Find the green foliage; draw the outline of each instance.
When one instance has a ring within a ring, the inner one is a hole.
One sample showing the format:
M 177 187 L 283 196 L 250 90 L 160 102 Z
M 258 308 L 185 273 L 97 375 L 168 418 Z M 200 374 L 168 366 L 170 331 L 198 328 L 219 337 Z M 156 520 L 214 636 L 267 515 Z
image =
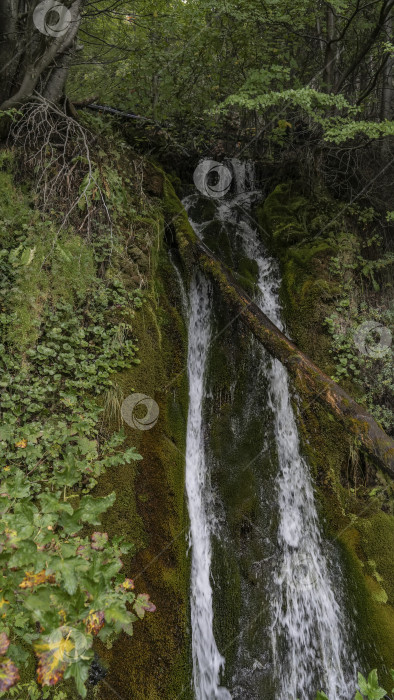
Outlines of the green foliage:
M 280 105 L 287 102 L 301 108 L 318 123 L 326 125 L 328 121 L 323 118 L 325 111 L 335 107 L 340 110 L 345 109 L 349 110 L 349 115 L 354 115 L 358 110 L 350 105 L 348 101 L 341 94 L 335 95 L 319 92 L 314 89 L 308 87 L 296 89 L 292 88 L 273 91 L 263 92 L 267 79 L 266 73 L 262 71 L 260 87 L 257 89 L 256 80 L 258 73 L 252 74 L 252 79 L 250 83 L 249 79 L 237 94 L 229 96 L 220 108 L 235 104 L 248 109 L 265 109 L 269 107 Z
M 132 317 L 141 303 L 141 292 L 128 291 L 114 269 L 106 277 L 98 274 L 99 264 L 108 263 L 108 248 L 99 241 L 88 243 L 76 235 L 55 236 L 53 224 L 28 207 L 28 202 L 15 191 L 7 174 L 0 173 L 5 195 L 2 203 L 0 269 L 1 424 L 0 429 L 0 609 L 0 631 L 11 638 L 6 665 L 4 661 L 4 690 L 18 681 L 17 670 L 31 663 L 31 649 L 38 657 L 38 681 L 43 686 L 56 684 L 61 678 L 74 678 L 78 693 L 85 698 L 85 683 L 92 657 L 91 649 L 95 635 L 106 642 L 121 631 L 132 634 L 134 620 L 155 609 L 146 594 L 136 595 L 121 574 L 122 556 L 133 548 L 120 537 L 109 541 L 106 533 L 89 533 L 115 501 L 114 492 L 97 498 L 90 494 L 102 472 L 142 458 L 133 447 L 123 448 L 125 437 L 123 430 L 106 439 L 99 430 L 102 411 L 96 399 L 112 385 L 111 375 L 138 360 L 131 330 Z M 26 691 L 29 698 L 44 697 L 34 684 L 18 684 L 7 690 L 9 698 Z M 61 691 L 52 697 L 63 698 Z
M 361 673 L 358 673 L 358 682 L 361 693 L 357 691 L 355 698 L 355 700 L 363 700 L 364 697 L 368 698 L 368 700 L 380 700 L 386 695 L 386 691 L 379 686 L 377 671 L 376 668 L 369 673 L 367 681 Z
M 384 304 L 384 295 L 390 295 L 391 286 L 389 271 L 394 261 L 394 254 L 380 252 L 381 237 L 373 232 L 362 238 L 346 231 L 335 236 L 335 243 L 338 252 L 331 260 L 331 272 L 338 284 L 338 292 L 335 311 L 325 320 L 332 339 L 332 354 L 336 364 L 336 370 L 333 378 L 339 381 L 350 379 L 360 392 L 360 399 L 388 433 L 394 430 L 394 413 L 392 409 L 392 399 L 394 392 L 394 386 L 392 374 L 393 348 L 391 344 L 380 357 L 361 351 L 355 337 L 357 330 L 365 322 L 375 322 L 379 328 L 386 328 L 392 333 L 394 321 L 393 310 Z M 367 230 L 374 215 L 371 209 L 356 211 L 358 222 Z M 365 338 L 366 346 L 374 347 L 379 340 L 371 331 Z M 366 295 L 369 288 L 369 304 Z
M 234 0 L 192 1 L 137 0 L 133 5 L 133 13 L 125 2 L 118 4 L 116 13 L 88 13 L 82 24 L 82 31 L 104 42 L 106 59 L 103 65 L 97 62 L 97 43 L 86 42 L 81 63 L 72 70 L 69 88 L 70 94 L 81 98 L 98 94 L 99 101 L 159 121 L 160 126 L 137 122 L 138 130 L 134 132 L 135 143 L 146 146 L 151 139 L 163 139 L 163 149 L 170 147 L 181 151 L 185 142 L 193 148 L 207 150 L 207 135 L 212 131 L 223 135 L 223 127 L 243 128 L 246 142 L 253 142 L 260 129 L 264 139 L 282 147 L 292 143 L 278 140 L 275 131 L 278 117 L 293 123 L 293 117 L 306 119 L 310 133 L 336 144 L 356 138 L 379 139 L 393 134 L 393 122 L 382 118 L 376 95 L 382 91 L 381 57 L 392 54 L 392 43 L 384 40 L 390 33 L 374 32 L 379 20 L 380 2 L 371 9 L 358 5 L 356 10 L 346 3 L 337 1 L 330 4 L 335 12 L 335 56 L 328 51 L 327 8 L 309 0 L 276 0 L 263 5 L 255 0 L 246 3 Z M 368 47 L 357 62 L 356 58 L 364 44 Z M 210 145 L 212 149 L 218 146 L 213 136 Z M 332 63 L 332 79 L 326 74 Z M 373 90 L 375 73 L 377 90 Z
M 349 114 L 350 118 L 337 118 L 324 122 L 325 130 L 325 140 L 338 144 L 354 139 L 357 135 L 361 134 L 370 139 L 380 139 L 383 137 L 389 137 L 394 135 L 394 121 L 387 120 L 380 122 L 376 122 L 363 120 L 355 121 L 351 118 L 351 114 Z
M 359 671 L 358 676 L 358 684 L 359 690 L 356 692 L 354 700 L 380 700 L 386 696 L 387 691 L 380 687 L 378 679 L 377 670 L 375 669 L 369 673 L 367 680 Z M 329 700 L 327 696 L 321 691 L 317 691 L 316 700 Z M 391 674 L 394 680 L 394 670 L 392 670 Z

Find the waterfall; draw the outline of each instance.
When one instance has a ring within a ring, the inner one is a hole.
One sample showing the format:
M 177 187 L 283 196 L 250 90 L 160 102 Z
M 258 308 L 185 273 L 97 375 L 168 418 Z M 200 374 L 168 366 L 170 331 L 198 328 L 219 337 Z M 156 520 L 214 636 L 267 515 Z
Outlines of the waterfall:
M 279 361 L 274 359 L 269 370 L 271 404 L 275 418 L 275 429 L 279 466 L 277 493 L 279 513 L 278 541 L 279 559 L 273 582 L 271 634 L 275 669 L 281 691 L 279 696 L 290 700 L 314 696 L 314 691 L 323 687 L 330 700 L 349 700 L 353 693 L 356 663 L 349 650 L 345 625 L 345 616 L 334 589 L 320 531 L 309 468 L 301 454 L 295 418 L 291 404 L 287 371 Z M 266 256 L 255 231 L 248 225 L 243 226 L 243 239 L 246 253 L 257 262 L 259 292 L 256 301 L 260 309 L 283 331 L 277 291 L 280 283 L 277 267 L 272 259 Z
M 218 685 L 225 660 L 218 650 L 213 633 L 213 596 L 210 573 L 212 561 L 211 540 L 215 518 L 211 487 L 210 465 L 204 446 L 204 427 L 202 413 L 205 368 L 210 337 L 211 310 L 207 282 L 197 275 L 191 284 L 189 311 L 189 345 L 188 362 L 190 401 L 187 431 L 186 482 L 190 521 L 190 543 L 192 551 L 191 600 L 193 675 L 196 700 L 298 700 L 314 700 L 317 689 L 322 689 L 331 700 L 350 700 L 354 695 L 357 661 L 348 638 L 350 623 L 345 613 L 337 550 L 322 537 L 315 501 L 313 484 L 308 465 L 301 453 L 296 423 L 291 401 L 287 371 L 279 361 L 271 358 L 258 344 L 251 342 L 245 362 L 251 365 L 251 382 L 256 393 L 265 386 L 271 424 L 260 428 L 263 445 L 271 438 L 271 446 L 264 449 L 271 457 L 273 476 L 258 473 L 258 460 L 253 459 L 239 469 L 255 464 L 255 478 L 260 480 L 257 492 L 260 502 L 258 536 L 261 542 L 251 546 L 254 567 L 262 573 L 258 580 L 262 602 L 269 612 L 263 630 L 257 630 L 259 616 L 256 612 L 256 595 L 245 582 L 242 596 L 245 603 L 235 637 L 238 645 L 231 692 Z M 254 181 L 253 166 L 232 159 L 231 164 L 235 182 L 233 199 L 215 200 L 215 219 L 226 232 L 233 252 L 240 251 L 258 265 L 256 301 L 261 310 L 283 331 L 278 293 L 280 279 L 277 264 L 267 254 L 255 228 L 250 223 Z M 249 422 L 258 408 L 258 401 L 249 395 L 245 397 L 243 421 Z M 204 240 L 204 228 L 212 232 L 211 221 L 201 222 L 191 221 L 197 235 Z M 183 201 L 188 211 L 198 212 L 198 196 L 192 195 Z M 228 438 L 242 442 L 242 432 Z M 232 585 L 223 581 L 219 585 Z
M 227 690 L 219 686 L 219 677 L 224 661 L 217 648 L 213 632 L 213 612 L 212 591 L 210 579 L 211 561 L 211 530 L 212 514 L 210 510 L 209 476 L 205 460 L 202 410 L 204 394 L 204 377 L 207 353 L 210 336 L 210 306 L 208 285 L 204 278 L 196 276 L 191 284 L 190 297 L 189 341 L 188 356 L 189 400 L 186 446 L 186 485 L 190 523 L 190 544 L 192 553 L 191 574 L 191 614 L 192 636 L 193 673 L 194 689 L 197 700 L 229 700 L 231 696 Z

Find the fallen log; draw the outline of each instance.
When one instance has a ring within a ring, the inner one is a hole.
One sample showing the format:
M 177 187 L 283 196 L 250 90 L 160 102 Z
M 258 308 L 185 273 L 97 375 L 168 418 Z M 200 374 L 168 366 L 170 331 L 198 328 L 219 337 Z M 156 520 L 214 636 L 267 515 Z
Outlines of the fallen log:
M 86 107 L 94 103 L 99 99 L 98 95 L 93 96 L 79 101 L 73 101 L 73 106 L 76 108 L 81 108 Z
M 339 385 L 322 371 L 288 338 L 270 320 L 259 308 L 236 281 L 227 267 L 198 239 L 190 240 L 199 265 L 208 274 L 237 313 L 240 321 L 249 328 L 270 354 L 280 360 L 296 380 L 297 386 L 307 391 L 337 419 L 341 422 L 348 432 L 358 439 L 360 449 L 366 453 L 373 461 L 392 477 L 394 477 L 394 441 L 384 432 L 365 408 L 360 405 Z
M 138 120 L 150 124 L 154 125 L 161 129 L 165 128 L 165 125 L 161 124 L 154 120 L 146 117 L 115 108 L 110 106 L 97 104 L 89 100 L 85 100 L 87 101 L 77 102 L 73 103 L 74 107 L 81 109 L 85 108 L 103 113 L 107 113 L 115 115 L 121 117 L 125 119 L 129 119 Z

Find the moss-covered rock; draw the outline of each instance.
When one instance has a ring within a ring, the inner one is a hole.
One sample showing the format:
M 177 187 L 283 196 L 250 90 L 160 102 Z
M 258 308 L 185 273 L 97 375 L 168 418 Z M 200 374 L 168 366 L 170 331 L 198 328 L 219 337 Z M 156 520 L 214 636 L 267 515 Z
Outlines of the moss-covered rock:
M 355 442 L 307 392 L 303 383 L 296 386 L 299 398 L 295 406 L 304 450 L 308 457 L 318 488 L 317 493 L 326 522 L 327 535 L 342 543 L 344 572 L 352 594 L 353 604 L 356 611 L 357 631 L 363 661 L 366 669 L 378 667 L 382 684 L 390 682 L 388 671 L 394 660 L 394 618 L 393 595 L 394 517 L 380 509 L 388 510 L 388 500 L 391 487 L 388 479 L 384 479 L 383 495 L 380 500 L 369 496 L 369 491 L 381 478 L 358 451 Z M 285 183 L 276 187 L 257 210 L 257 215 L 272 250 L 280 261 L 282 284 L 280 292 L 286 324 L 295 343 L 327 374 L 332 374 L 332 361 L 330 355 L 330 338 L 323 320 L 332 312 L 337 290 L 329 269 L 330 258 L 336 252 L 332 239 L 325 238 L 324 231 L 328 219 L 327 212 L 331 214 L 335 205 L 324 197 L 311 201 L 302 196 L 298 183 Z M 345 388 L 351 392 L 353 387 L 349 383 Z
M 136 543 L 137 553 L 125 561 L 125 574 L 133 578 L 139 590 L 148 591 L 157 608 L 157 612 L 136 626 L 133 637 L 121 636 L 109 650 L 99 643 L 96 650 L 109 668 L 106 680 L 119 695 L 140 700 L 158 700 L 164 698 L 176 698 L 188 684 L 190 676 L 187 619 L 189 582 L 186 553 L 187 514 L 184 497 L 184 457 L 188 399 L 186 365 L 187 339 L 183 321 L 179 311 L 180 306 L 175 278 L 166 252 L 161 248 L 157 265 L 151 277 L 150 292 L 135 320 L 134 330 L 140 350 L 141 363 L 118 376 L 116 380 L 124 397 L 135 392 L 143 393 L 153 398 L 159 405 L 159 418 L 153 429 L 141 431 L 125 426 L 130 444 L 136 444 L 144 460 L 136 467 L 132 465 L 115 473 L 108 473 L 99 483 L 98 494 L 114 488 L 118 496 L 115 505 L 105 517 L 104 525 L 111 536 L 122 534 Z M 100 684 L 98 698 L 107 698 L 109 692 L 106 684 Z

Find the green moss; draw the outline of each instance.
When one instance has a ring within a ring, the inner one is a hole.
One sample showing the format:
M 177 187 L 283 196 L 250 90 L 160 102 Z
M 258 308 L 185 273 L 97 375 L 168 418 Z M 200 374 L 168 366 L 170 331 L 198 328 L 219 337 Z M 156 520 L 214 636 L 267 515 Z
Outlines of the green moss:
M 291 182 L 277 186 L 257 210 L 257 217 L 267 236 L 269 245 L 280 261 L 282 281 L 280 293 L 286 322 L 295 343 L 323 369 L 330 374 L 330 362 L 329 353 L 330 337 L 323 327 L 324 320 L 328 314 L 331 302 L 336 291 L 328 272 L 329 259 L 333 252 L 333 244 L 323 240 L 316 240 L 311 235 L 311 221 L 314 217 L 318 204 L 314 205 L 299 194 L 299 187 Z
M 365 660 L 366 668 L 378 668 L 380 683 L 385 687 L 391 688 L 391 677 L 388 670 L 392 667 L 394 655 L 394 611 L 392 606 L 385 603 L 384 590 L 373 577 L 365 573 L 365 564 L 358 555 L 362 556 L 360 533 L 357 528 L 348 528 L 340 536 L 347 580 L 354 606 L 357 611 L 357 644 L 362 656 Z
M 359 527 L 361 534 L 361 543 L 366 557 L 376 565 L 371 565 L 374 575 L 378 574 L 383 587 L 387 594 L 390 604 L 394 605 L 394 517 L 384 512 L 380 511 L 360 523 Z
M 144 459 L 138 466 L 105 477 L 100 483 L 100 493 L 114 488 L 118 495 L 116 503 L 105 519 L 105 526 L 110 534 L 124 533 L 138 545 L 136 555 L 125 562 L 125 574 L 133 578 L 139 591 L 147 591 L 157 606 L 155 615 L 136 626 L 133 638 L 122 636 L 109 650 L 98 644 L 98 651 L 109 666 L 108 682 L 120 695 L 138 700 L 158 700 L 164 697 L 177 697 L 190 677 L 187 623 L 189 576 L 186 554 L 187 515 L 184 498 L 184 458 L 188 395 L 185 367 L 187 342 L 183 321 L 175 307 L 177 292 L 171 268 L 165 252 L 160 255 L 148 299 L 136 317 L 134 329 L 140 350 L 141 364 L 125 372 L 117 378 L 124 396 L 134 392 L 144 393 L 157 401 L 160 411 L 158 422 L 150 431 L 139 431 L 126 427 L 129 443 L 137 445 Z M 104 685 L 98 697 L 107 697 Z
M 196 240 L 196 236 L 191 226 L 186 212 L 176 194 L 173 186 L 162 170 L 157 167 L 157 172 L 159 172 L 163 178 L 163 209 L 166 226 L 171 227 L 175 232 L 176 241 L 178 246 L 181 257 L 186 266 L 187 271 L 190 273 L 194 263 L 194 254 L 192 245 Z
M 387 671 L 394 657 L 394 614 L 393 601 L 394 561 L 394 517 L 379 510 L 380 502 L 367 499 L 365 470 L 369 476 L 376 470 L 363 462 L 352 439 L 316 400 L 316 394 L 308 389 L 304 382 L 295 380 L 300 403 L 295 406 L 304 450 L 316 481 L 319 504 L 326 519 L 327 535 L 341 540 L 346 581 L 357 612 L 357 630 L 367 668 L 379 668 L 383 682 L 388 682 Z M 282 277 L 281 295 L 286 323 L 295 342 L 323 371 L 330 375 L 333 369 L 330 354 L 331 340 L 323 321 L 333 310 L 338 291 L 332 281 L 329 269 L 330 259 L 336 252 L 331 241 L 313 235 L 324 229 L 328 211 L 334 206 L 325 197 L 309 201 L 302 197 L 297 183 L 286 183 L 276 187 L 259 208 L 257 214 L 273 252 L 279 258 Z M 357 421 L 357 431 L 363 431 L 362 421 Z

